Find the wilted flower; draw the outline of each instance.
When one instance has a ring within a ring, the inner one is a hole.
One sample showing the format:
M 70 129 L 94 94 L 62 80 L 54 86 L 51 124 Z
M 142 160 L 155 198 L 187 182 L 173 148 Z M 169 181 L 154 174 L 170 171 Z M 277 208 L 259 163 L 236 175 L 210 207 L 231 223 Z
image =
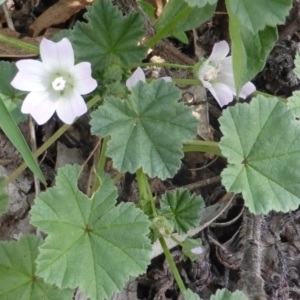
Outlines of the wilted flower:
M 236 94 L 236 90 L 234 80 L 232 62 L 232 57 L 230 56 L 226 57 L 229 52 L 229 46 L 226 41 L 222 41 L 215 44 L 212 52 L 210 56 L 200 67 L 198 72 L 198 76 L 200 80 L 204 87 L 208 89 L 217 101 L 221 107 L 231 102 Z M 249 95 L 256 90 L 255 86 L 251 82 L 247 82 L 242 88 L 240 92 L 239 96 L 244 99 Z
M 144 73 L 142 69 L 139 66 L 135 71 L 130 78 L 127 79 L 126 84 L 126 85 L 129 90 L 139 81 L 146 82 L 146 78 Z M 171 82 L 172 80 L 172 78 L 170 77 L 163 77 L 159 78 L 162 79 L 166 81 L 167 82 Z
M 43 124 L 49 120 L 55 111 L 60 119 L 65 123 L 71 124 L 75 118 L 82 115 L 87 111 L 87 107 L 82 95 L 88 94 L 97 87 L 97 82 L 91 76 L 91 64 L 85 61 L 74 66 L 74 54 L 72 46 L 69 40 L 64 37 L 60 42 L 56 43 L 44 38 L 41 42 L 40 47 L 40 53 L 42 62 L 30 59 L 26 60 L 19 60 L 16 64 L 19 71 L 11 83 L 13 87 L 20 90 L 30 92 L 25 98 L 21 108 L 21 112 L 31 114 L 38 124 Z

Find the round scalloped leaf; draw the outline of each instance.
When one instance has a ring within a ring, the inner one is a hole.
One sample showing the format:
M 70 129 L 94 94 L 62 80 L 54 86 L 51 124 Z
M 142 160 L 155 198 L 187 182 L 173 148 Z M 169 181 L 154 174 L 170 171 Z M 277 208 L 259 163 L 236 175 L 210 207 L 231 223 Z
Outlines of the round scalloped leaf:
M 274 98 L 266 98 L 262 96 L 258 96 L 252 100 L 250 104 L 238 104 L 223 111 L 223 116 L 219 119 L 221 126 L 221 130 L 224 135 L 219 144 L 223 155 L 228 158 L 228 166 L 222 173 L 222 182 L 228 191 L 239 193 L 242 192 L 244 197 L 246 206 L 248 206 L 250 211 L 256 214 L 265 214 L 272 210 L 285 212 L 298 208 L 300 201 L 300 128 L 291 111 L 281 102 Z
M 187 189 L 176 189 L 174 193 L 170 192 L 167 192 L 163 195 L 160 203 L 161 207 L 159 214 L 171 219 L 174 224 L 174 228 L 176 229 L 179 234 L 187 233 L 188 230 L 193 229 L 199 225 L 200 221 L 204 208 L 204 202 L 202 197 L 195 194 L 191 195 Z
M 19 241 L 5 242 L 0 242 L 0 298 L 3 300 L 35 300 L 39 299 L 50 300 L 71 300 L 73 295 L 73 290 L 68 289 L 64 290 L 60 290 L 56 287 L 48 284 L 36 276 L 36 269 L 35 260 L 39 253 L 38 248 L 43 242 L 41 238 L 33 235 L 23 235 Z
M 43 277 L 46 282 L 53 283 L 62 288 L 74 288 L 78 286 L 87 298 L 96 299 L 110 298 L 116 292 L 120 291 L 124 284 L 129 280 L 130 276 L 137 276 L 145 271 L 150 261 L 151 247 L 150 241 L 146 236 L 149 232 L 150 223 L 147 217 L 131 203 L 122 203 L 115 207 L 117 194 L 116 189 L 108 175 L 97 170 L 101 186 L 90 199 L 77 189 L 77 180 L 82 168 L 76 165 L 61 168 L 56 179 L 56 186 L 43 193 L 39 194 L 31 211 L 32 218 L 31 222 L 41 230 L 48 234 L 44 244 L 40 248 L 40 254 L 37 259 L 37 266 L 38 274 Z
M 237 0 L 226 0 L 226 5 L 228 10 L 230 10 L 230 14 L 237 16 L 242 24 L 255 34 L 260 30 L 263 30 L 267 26 L 274 27 L 279 24 L 283 24 L 287 15 L 288 15 L 292 5 L 293 0 Z
M 220 289 L 222 290 L 218 290 L 215 295 L 211 296 L 210 300 L 248 300 L 248 297 L 241 291 L 237 291 L 233 292 L 233 293 L 226 289 Z
M 77 22 L 72 33 L 72 39 L 77 59 L 81 61 L 90 61 L 94 70 L 104 70 L 112 63 L 121 63 L 126 67 L 140 62 L 146 56 L 146 48 L 137 44 L 142 38 L 144 34 L 143 28 L 144 26 L 142 18 L 138 13 L 132 13 L 124 17 L 115 5 L 114 7 L 110 0 L 102 0 L 87 7 L 88 12 L 84 16 L 89 23 Z
M 201 299 L 196 293 L 195 294 L 192 290 L 188 289 L 187 290 L 183 292 L 184 299 L 187 300 L 201 300 Z
M 141 167 L 151 177 L 157 176 L 163 179 L 174 176 L 180 166 L 180 160 L 183 156 L 182 147 L 182 143 L 190 140 L 195 137 L 198 122 L 192 115 L 192 110 L 177 101 L 180 97 L 180 90 L 174 86 L 174 83 L 160 79 L 152 81 L 149 85 L 140 81 L 131 89 L 131 93 L 129 101 L 111 97 L 106 98 L 104 104 L 91 114 L 92 118 L 91 123 L 92 127 L 91 130 L 92 134 L 103 136 L 111 135 L 111 139 L 108 144 L 107 156 L 112 157 L 114 165 L 120 172 L 128 172 L 133 173 Z

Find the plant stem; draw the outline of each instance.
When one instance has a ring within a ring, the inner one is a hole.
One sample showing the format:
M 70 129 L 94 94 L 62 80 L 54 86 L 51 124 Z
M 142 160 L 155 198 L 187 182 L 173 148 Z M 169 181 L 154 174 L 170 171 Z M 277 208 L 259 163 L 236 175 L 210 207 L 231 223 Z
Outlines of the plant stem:
M 171 270 L 177 283 L 179 287 L 181 292 L 187 291 L 186 290 L 186 289 L 179 273 L 175 263 L 171 254 L 163 237 L 160 237 L 159 240 L 160 243 L 165 255 L 168 262 Z
M 19 48 L 30 52 L 35 54 L 39 54 L 39 48 L 36 46 L 32 45 L 28 43 L 23 42 L 17 39 L 6 36 L 2 34 L 0 34 L 0 41 L 1 41 Z
M 157 213 L 154 202 L 154 198 L 153 198 L 150 186 L 146 175 L 143 171 L 142 168 L 139 168 L 136 172 L 136 176 L 140 195 L 140 199 L 138 200 L 144 199 L 146 199 L 150 202 L 154 218 L 155 216 L 156 218 L 158 214 Z
M 257 91 L 253 92 L 254 97 L 255 96 L 260 95 L 267 97 L 265 98 L 276 98 L 280 101 L 284 103 L 287 103 L 288 101 L 289 100 L 280 97 L 268 94 L 263 92 Z
M 172 235 L 169 237 L 174 241 L 180 246 L 183 247 L 184 246 L 183 242 L 182 242 L 174 236 Z
M 170 63 L 139 63 L 141 64 L 137 64 L 130 66 L 130 69 L 137 67 L 155 66 L 159 67 L 163 67 L 176 68 L 185 69 L 192 72 L 193 70 L 193 66 L 182 65 L 178 64 Z
M 37 151 L 32 155 L 36 158 L 40 155 L 56 141 L 62 134 L 68 130 L 71 125 L 65 124 L 59 128 L 41 147 L 37 149 Z M 6 186 L 18 177 L 27 167 L 26 163 L 24 163 L 16 169 L 6 180 L 5 185 Z M 87 107 L 90 108 L 98 102 L 101 100 L 100 96 L 96 96 L 87 103 Z
M 217 142 L 205 141 L 197 140 L 193 140 L 195 141 L 188 142 L 183 144 L 182 152 L 200 152 L 211 153 L 219 156 L 223 156 Z

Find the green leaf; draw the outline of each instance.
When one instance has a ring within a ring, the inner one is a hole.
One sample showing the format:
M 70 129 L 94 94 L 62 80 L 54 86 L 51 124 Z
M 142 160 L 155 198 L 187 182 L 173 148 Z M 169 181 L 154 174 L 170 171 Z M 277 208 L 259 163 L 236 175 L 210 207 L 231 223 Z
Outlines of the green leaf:
M 232 58 L 235 82 L 238 93 L 244 85 L 246 83 L 254 77 L 259 72 L 263 69 L 268 55 L 277 39 L 277 29 L 272 27 L 267 27 L 255 34 L 245 27 L 243 22 L 241 22 L 233 12 L 230 1 L 226 1 L 229 17 L 229 28 L 232 45 Z
M 185 2 L 187 2 L 190 7 L 198 6 L 200 8 L 205 6 L 206 5 L 213 5 L 217 3 L 217 0 L 185 0 Z
M 196 135 L 197 121 L 192 115 L 191 109 L 176 101 L 180 98 L 180 90 L 173 85 L 175 84 L 161 79 L 153 81 L 149 84 L 139 81 L 132 89 L 128 101 L 122 100 L 118 98 L 110 97 L 106 98 L 104 104 L 91 114 L 92 118 L 91 123 L 92 127 L 91 130 L 92 134 L 103 136 L 111 135 L 111 139 L 108 144 L 108 148 L 107 155 L 112 157 L 114 166 L 121 172 L 128 172 L 133 173 L 141 167 L 145 173 L 152 177 L 158 176 L 160 178 L 164 179 L 175 175 L 180 166 L 180 159 L 184 156 L 181 150 L 183 142 L 190 140 Z
M 156 19 L 155 18 L 155 12 L 156 8 L 149 3 L 145 1 L 141 0 L 137 0 L 137 2 L 144 12 L 146 13 L 150 20 Z
M 143 27 L 144 25 L 141 16 L 137 13 L 133 13 L 126 16 L 123 16 L 116 6 L 113 6 L 110 0 L 102 0 L 87 7 L 88 12 L 84 16 L 88 21 L 88 23 L 76 22 L 72 35 L 72 39 L 75 52 L 77 59 L 81 61 L 90 61 L 95 70 L 105 70 L 110 64 L 117 63 L 122 63 L 124 67 L 128 67 L 133 64 L 140 63 L 146 54 L 146 47 L 136 45 L 144 35 Z
M 65 300 L 72 299 L 73 294 L 73 290 L 60 290 L 56 287 L 43 282 L 43 280 L 36 275 L 36 266 L 34 262 L 38 255 L 38 248 L 43 242 L 41 238 L 33 235 L 23 235 L 19 241 L 5 242 L 0 242 L 0 298 L 3 300 L 35 300 L 39 299 L 50 300 Z
M 188 289 L 185 291 L 183 291 L 183 295 L 185 300 L 201 300 L 201 298 L 195 293 L 191 291 L 193 290 Z
M 91 199 L 79 191 L 77 187 L 77 180 L 82 168 L 77 165 L 69 166 L 60 169 L 56 181 L 56 186 L 43 193 L 39 194 L 31 211 L 33 225 L 48 234 L 44 244 L 40 248 L 40 254 L 37 259 L 38 268 L 38 274 L 43 277 L 46 282 L 53 283 L 62 288 L 74 288 L 78 286 L 87 298 L 96 299 L 110 298 L 116 292 L 120 291 L 123 285 L 128 281 L 130 276 L 137 276 L 145 271 L 150 260 L 151 245 L 149 240 L 146 236 L 149 232 L 150 223 L 147 217 L 131 203 L 122 203 L 115 207 L 117 194 L 116 189 L 111 179 L 100 171 L 96 171 L 102 186 L 96 191 Z
M 222 173 L 222 182 L 228 191 L 237 193 L 242 192 L 244 197 L 246 206 L 248 206 L 250 211 L 256 214 L 265 214 L 272 210 L 286 212 L 297 208 L 300 203 L 300 129 L 299 124 L 294 118 L 291 111 L 281 102 L 274 98 L 267 98 L 262 96 L 258 96 L 252 100 L 250 104 L 239 104 L 233 107 L 228 108 L 223 112 L 223 116 L 219 119 L 224 136 L 219 144 L 223 155 L 227 157 L 229 165 Z
M 181 42 L 185 44 L 188 44 L 189 43 L 188 38 L 185 32 L 184 31 L 180 31 L 176 33 L 175 32 L 174 37 L 177 39 Z
M 187 189 L 176 189 L 174 193 L 170 192 L 166 192 L 162 197 L 160 204 L 161 208 L 159 211 L 160 215 L 168 216 L 168 218 L 172 220 L 175 228 L 179 234 L 183 234 L 199 225 L 202 213 L 205 205 L 202 197 L 195 194 L 191 195 Z
M 19 91 L 12 87 L 11 82 L 17 73 L 17 68 L 15 64 L 10 62 L 0 61 L 0 97 L 4 103 L 8 110 L 12 115 L 16 123 L 18 123 L 27 120 L 27 116 L 21 113 L 21 109 L 22 101 L 24 97 L 24 92 Z
M 0 177 L 0 216 L 5 213 L 6 213 L 8 207 L 9 201 L 9 197 L 6 192 L 5 189 L 5 177 Z
M 187 257 L 192 261 L 196 260 L 203 251 L 201 238 L 197 239 L 186 238 L 186 239 L 183 244 L 182 250 L 184 254 L 185 258 Z
M 218 290 L 215 295 L 211 296 L 210 300 L 248 300 L 248 297 L 241 291 L 237 291 L 233 292 L 233 293 L 226 289 L 220 289 L 222 290 Z
M 169 36 L 172 36 L 181 31 L 186 31 L 195 28 L 199 26 L 208 20 L 212 17 L 215 10 L 216 4 L 209 5 L 199 8 L 198 7 L 194 8 L 190 7 L 184 0 L 170 0 L 166 6 L 162 13 L 154 25 L 157 32 L 157 35 L 161 38 Z
M 235 15 L 243 25 L 245 27 L 254 34 L 261 30 L 265 29 L 266 26 L 276 27 L 279 24 L 283 24 L 292 6 L 292 0 L 263 0 L 265 1 L 257 0 L 226 0 L 227 8 L 231 7 L 230 8 L 231 13 L 229 13 L 231 19 L 231 15 Z
M 42 182 L 46 184 L 46 181 L 38 165 L 23 136 L 20 130 L 9 112 L 0 97 L 0 126 L 3 131 L 12 143 L 17 149 L 21 154 L 24 160 L 27 165 L 31 170 Z

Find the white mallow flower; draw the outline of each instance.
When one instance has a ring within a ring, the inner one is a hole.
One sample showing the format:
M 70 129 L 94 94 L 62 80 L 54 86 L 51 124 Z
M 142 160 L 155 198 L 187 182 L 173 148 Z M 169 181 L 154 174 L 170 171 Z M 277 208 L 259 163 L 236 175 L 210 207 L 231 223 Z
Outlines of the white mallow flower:
M 127 79 L 126 84 L 127 87 L 130 91 L 132 87 L 137 84 L 138 81 L 146 82 L 146 78 L 144 73 L 142 69 L 139 66 L 134 72 L 131 77 Z M 165 80 L 167 82 L 171 82 L 172 80 L 172 78 L 167 76 L 165 77 L 158 78 Z
M 71 44 L 69 40 L 64 38 L 58 43 L 53 42 L 44 38 L 41 42 L 40 47 L 40 51 L 41 61 L 34 60 L 30 59 L 17 61 L 16 65 L 19 71 L 11 83 L 14 88 L 24 91 L 30 92 L 25 98 L 21 108 L 21 112 L 31 114 L 38 124 L 43 124 L 49 120 L 55 111 L 60 119 L 65 123 L 71 124 L 75 118 L 80 116 L 87 112 L 87 106 L 82 96 L 91 92 L 97 87 L 97 81 L 91 77 L 91 64 L 85 61 L 74 66 L 74 52 Z
M 236 90 L 234 80 L 233 70 L 232 63 L 232 56 L 225 57 L 229 54 L 229 44 L 225 41 L 220 41 L 214 45 L 212 52 L 208 59 L 201 65 L 198 71 L 198 76 L 200 80 L 204 87 L 208 89 L 217 101 L 221 107 L 227 104 L 232 101 L 234 96 L 236 96 Z M 240 92 L 239 97 L 244 99 L 256 90 L 255 86 L 251 82 L 247 82 L 242 88 Z

